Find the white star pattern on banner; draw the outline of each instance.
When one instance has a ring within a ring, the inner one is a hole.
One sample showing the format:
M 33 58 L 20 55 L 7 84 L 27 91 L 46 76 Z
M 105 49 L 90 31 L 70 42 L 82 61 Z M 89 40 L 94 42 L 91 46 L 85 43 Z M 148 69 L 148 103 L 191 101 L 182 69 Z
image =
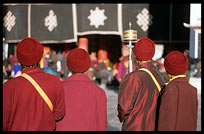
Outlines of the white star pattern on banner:
M 11 10 L 10 12 L 9 10 L 4 18 L 4 25 L 6 28 L 8 32 L 9 30 L 9 33 L 14 26 L 16 22 L 15 23 L 16 17 L 12 14 Z
M 45 18 L 45 23 L 44 24 L 48 29 L 51 33 L 56 26 L 57 28 L 58 23 L 57 22 L 57 17 L 52 9 L 51 11 L 50 9 L 49 14 L 50 15 Z
M 100 10 L 99 7 L 96 7 L 95 10 L 90 10 L 90 16 L 89 14 L 88 18 L 90 21 L 90 26 L 93 26 L 94 24 L 95 28 L 98 28 L 101 24 L 103 27 L 104 23 L 104 20 L 108 19 L 107 18 L 104 14 L 105 10 Z

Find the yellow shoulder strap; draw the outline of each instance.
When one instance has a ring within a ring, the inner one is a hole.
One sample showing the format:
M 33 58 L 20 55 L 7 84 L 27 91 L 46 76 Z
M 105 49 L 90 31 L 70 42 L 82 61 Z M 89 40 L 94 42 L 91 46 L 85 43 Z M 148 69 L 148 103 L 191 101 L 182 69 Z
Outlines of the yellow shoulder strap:
M 175 76 L 169 80 L 169 81 L 166 85 L 168 84 L 173 80 L 180 77 L 186 77 L 186 75 L 179 75 Z
M 20 76 L 22 76 L 32 83 L 32 84 L 36 89 L 41 96 L 48 105 L 51 111 L 53 111 L 53 106 L 50 100 L 43 90 L 41 88 L 35 81 L 35 80 L 32 79 L 28 74 L 24 73 Z
M 161 88 L 158 82 L 151 72 L 147 69 L 145 68 L 139 68 L 141 69 L 138 69 L 146 72 L 150 75 L 158 89 L 159 93 L 161 90 Z

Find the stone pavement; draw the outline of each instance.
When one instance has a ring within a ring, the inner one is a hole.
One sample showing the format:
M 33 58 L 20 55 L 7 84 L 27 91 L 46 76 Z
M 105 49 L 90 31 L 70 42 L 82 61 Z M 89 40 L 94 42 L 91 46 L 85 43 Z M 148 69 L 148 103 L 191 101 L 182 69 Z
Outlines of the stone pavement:
M 117 90 L 115 89 L 108 89 L 104 86 L 106 85 L 100 85 L 101 88 L 104 89 L 105 93 L 106 91 L 107 101 L 107 110 L 108 126 L 108 131 L 121 131 L 122 122 L 121 124 L 117 116 L 118 112 L 117 111 L 117 107 L 118 97 Z
M 197 127 L 197 131 L 201 131 L 201 78 L 199 78 L 191 77 L 189 81 L 190 83 L 191 84 L 195 87 L 197 88 L 198 100 L 198 114 Z
M 121 127 L 122 125 L 119 121 L 118 117 L 117 116 L 118 112 L 117 111 L 117 104 L 118 98 L 117 89 L 107 89 L 104 85 L 100 85 L 101 88 L 106 92 L 107 100 L 107 110 L 108 126 L 108 131 L 121 131 Z M 197 131 L 201 131 L 201 78 L 191 78 L 190 81 L 190 83 L 198 89 L 198 110 Z

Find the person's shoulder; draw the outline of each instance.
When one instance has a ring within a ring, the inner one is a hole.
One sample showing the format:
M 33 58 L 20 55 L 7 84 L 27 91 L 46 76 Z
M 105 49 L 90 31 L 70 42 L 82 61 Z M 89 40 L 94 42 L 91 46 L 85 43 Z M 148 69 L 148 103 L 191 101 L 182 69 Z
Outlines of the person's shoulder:
M 98 94 L 99 92 L 100 96 L 102 96 L 106 97 L 106 95 L 105 91 L 101 88 L 99 86 L 98 90 Z
M 191 90 L 192 91 L 197 93 L 197 88 L 192 85 L 188 80 L 187 83 L 184 87 L 186 89 L 187 88 Z
M 126 75 L 126 78 L 138 78 L 142 75 L 141 74 L 145 73 L 143 71 L 135 70 L 131 72 Z
M 101 91 L 103 91 L 103 89 L 93 81 L 89 81 L 92 82 L 90 84 L 93 88 L 94 89 Z
M 174 81 L 172 81 L 166 85 L 165 90 L 167 92 L 172 92 L 173 93 L 178 92 L 179 89 L 181 85 L 179 84 L 181 83 L 177 83 Z
M 24 82 L 22 80 L 25 78 L 18 76 L 18 77 L 12 78 L 6 81 L 3 85 L 4 88 L 9 87 L 15 86 L 16 84 Z
M 15 78 L 13 78 L 8 80 L 2 85 L 4 86 L 11 85 L 9 84 L 14 84 L 15 82 Z
M 60 81 L 60 79 L 55 75 L 48 73 L 43 73 L 42 77 L 46 77 L 44 78 L 51 80 Z
M 100 94 L 105 94 L 105 93 L 104 89 L 100 87 L 100 86 L 93 82 L 92 81 L 92 86 L 94 90 Z M 104 88 L 106 88 L 105 86 Z

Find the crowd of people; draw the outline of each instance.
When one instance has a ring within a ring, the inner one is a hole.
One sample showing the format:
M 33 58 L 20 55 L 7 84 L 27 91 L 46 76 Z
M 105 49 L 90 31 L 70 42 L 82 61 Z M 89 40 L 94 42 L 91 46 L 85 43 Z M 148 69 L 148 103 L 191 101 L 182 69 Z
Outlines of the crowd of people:
M 106 50 L 99 50 L 97 54 L 97 52 L 92 52 L 90 53 L 91 63 L 91 67 L 89 68 L 88 75 L 90 79 L 94 80 L 97 84 L 104 85 L 108 88 L 111 88 L 118 89 L 121 82 L 124 78 L 129 72 L 129 50 L 127 50 L 125 45 L 123 45 L 122 48 L 122 55 L 119 59 L 119 62 L 113 64 L 109 58 L 108 59 L 108 54 Z M 52 74 L 57 76 L 60 80 L 64 80 L 72 74 L 72 73 L 66 65 L 66 58 L 69 52 L 69 51 L 57 51 L 53 49 L 53 50 L 47 52 L 43 54 L 43 56 L 40 62 L 40 67 L 44 72 Z M 22 71 L 21 72 L 21 67 L 17 59 L 16 54 L 10 54 L 8 59 L 3 59 L 3 83 L 7 81 L 9 79 L 17 77 L 21 75 Z M 201 77 L 201 60 L 196 59 L 192 59 L 189 55 L 189 50 L 184 50 L 184 56 L 185 54 L 188 58 L 189 63 L 188 64 L 188 68 L 185 74 L 189 77 L 187 78 L 194 77 Z M 162 74 L 166 82 L 170 81 L 165 71 L 164 64 L 164 57 L 162 57 L 156 60 L 152 60 L 153 63 L 156 67 Z M 134 71 L 134 67 L 133 65 L 133 69 Z
M 4 77 L 8 79 L 3 85 L 3 130 L 6 131 L 108 131 L 107 120 L 107 99 L 105 91 L 97 85 L 101 84 L 107 86 L 114 81 L 118 81 L 118 103 L 117 107 L 119 120 L 122 122 L 122 131 L 196 131 L 197 123 L 197 113 L 198 109 L 197 90 L 189 83 L 187 71 L 189 62 L 188 57 L 183 53 L 179 51 L 172 51 L 164 58 L 154 61 L 152 59 L 155 53 L 155 44 L 150 38 L 142 38 L 135 43 L 133 51 L 135 60 L 134 61 L 133 72 L 129 72 L 129 64 L 128 53 L 124 51 L 119 63 L 112 64 L 108 56 L 107 50 L 98 50 L 98 57 L 96 52 L 89 53 L 85 50 L 81 48 L 76 48 L 67 52 L 57 53 L 54 49 L 48 53 L 44 53 L 43 47 L 35 38 L 25 38 L 17 44 L 16 55 L 11 55 L 8 60 L 4 60 L 3 73 L 4 71 Z M 199 64 L 197 69 L 201 69 Z

